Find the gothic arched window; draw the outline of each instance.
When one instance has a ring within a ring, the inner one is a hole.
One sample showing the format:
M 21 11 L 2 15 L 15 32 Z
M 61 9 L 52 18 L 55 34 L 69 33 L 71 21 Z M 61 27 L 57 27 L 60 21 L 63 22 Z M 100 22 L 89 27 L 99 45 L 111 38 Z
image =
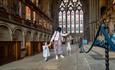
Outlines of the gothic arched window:
M 62 27 L 63 31 L 61 32 L 66 33 L 83 33 L 83 14 L 82 5 L 80 1 L 81 0 L 63 0 L 60 5 L 59 8 L 59 26 Z

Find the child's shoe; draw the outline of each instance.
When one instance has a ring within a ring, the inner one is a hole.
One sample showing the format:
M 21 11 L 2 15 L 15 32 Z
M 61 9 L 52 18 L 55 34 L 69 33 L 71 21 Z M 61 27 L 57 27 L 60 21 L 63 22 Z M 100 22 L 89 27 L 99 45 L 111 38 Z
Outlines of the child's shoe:
M 59 56 L 62 58 L 64 58 L 64 56 L 62 55 Z
M 58 60 L 58 55 L 56 55 L 56 60 Z

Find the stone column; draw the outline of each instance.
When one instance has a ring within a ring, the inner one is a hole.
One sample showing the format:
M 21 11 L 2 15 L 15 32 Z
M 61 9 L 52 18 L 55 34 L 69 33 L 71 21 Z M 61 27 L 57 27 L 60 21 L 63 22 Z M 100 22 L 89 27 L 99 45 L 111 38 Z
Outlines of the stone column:
M 25 32 L 23 30 L 22 35 L 23 36 L 22 40 L 23 38 L 22 43 L 23 44 L 22 48 L 25 48 Z
M 70 12 L 70 34 L 72 31 L 72 24 L 71 26 L 72 23 L 71 16 L 72 18 L 71 14 L 71 10 Z
M 66 12 L 66 34 L 67 32 L 67 10 Z
M 63 28 L 63 10 L 62 12 L 62 30 Z M 63 29 L 62 32 L 63 34 Z
M 76 34 L 76 10 L 74 10 L 74 31 Z
M 93 10 L 92 5 L 92 0 L 89 0 L 89 14 L 90 12 L 89 17 L 89 26 L 90 32 L 89 34 L 90 38 L 90 42 L 92 39 L 92 14 Z
M 79 21 L 79 34 L 80 32 L 80 10 L 78 10 L 79 16 L 78 15 Z

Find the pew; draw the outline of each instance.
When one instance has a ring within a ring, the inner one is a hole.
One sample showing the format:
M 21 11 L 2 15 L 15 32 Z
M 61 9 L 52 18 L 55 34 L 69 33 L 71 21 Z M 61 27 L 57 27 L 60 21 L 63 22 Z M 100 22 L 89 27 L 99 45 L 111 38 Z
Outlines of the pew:
M 0 41 L 0 65 L 11 62 L 17 60 L 21 59 L 20 58 L 20 53 L 22 52 L 20 52 L 21 50 L 20 46 L 21 42 L 19 41 Z

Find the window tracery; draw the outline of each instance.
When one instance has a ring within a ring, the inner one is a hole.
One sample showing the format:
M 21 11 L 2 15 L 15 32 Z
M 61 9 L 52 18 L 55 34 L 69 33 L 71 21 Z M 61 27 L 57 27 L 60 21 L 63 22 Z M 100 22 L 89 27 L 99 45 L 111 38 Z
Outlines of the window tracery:
M 81 0 L 63 0 L 60 5 L 59 8 L 59 26 L 62 27 L 63 31 L 61 32 L 66 33 L 66 32 L 69 33 L 83 33 L 83 14 L 82 5 L 80 1 Z

